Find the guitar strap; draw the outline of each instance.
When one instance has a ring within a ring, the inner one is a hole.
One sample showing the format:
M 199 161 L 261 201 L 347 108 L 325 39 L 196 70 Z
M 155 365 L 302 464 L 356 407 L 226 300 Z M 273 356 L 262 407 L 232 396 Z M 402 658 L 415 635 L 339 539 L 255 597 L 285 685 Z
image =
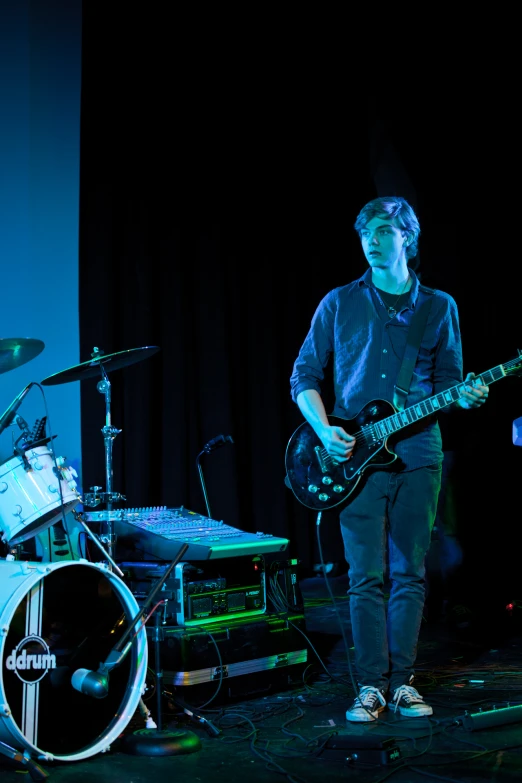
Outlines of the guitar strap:
M 422 337 L 427 322 L 433 299 L 433 294 L 430 293 L 424 301 L 414 313 L 409 329 L 407 343 L 397 381 L 395 385 L 394 402 L 395 407 L 399 410 L 403 410 L 409 390 L 412 376 Z

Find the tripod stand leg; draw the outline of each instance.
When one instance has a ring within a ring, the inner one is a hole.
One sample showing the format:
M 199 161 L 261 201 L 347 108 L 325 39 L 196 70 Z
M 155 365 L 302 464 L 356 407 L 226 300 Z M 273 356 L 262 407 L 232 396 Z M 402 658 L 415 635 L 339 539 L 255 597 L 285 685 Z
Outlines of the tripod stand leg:
M 145 720 L 146 728 L 150 728 L 154 729 L 157 728 L 157 725 L 153 719 L 152 714 L 145 704 L 143 700 L 144 699 L 140 699 L 139 704 L 139 709 L 142 716 Z
M 75 518 L 82 526 L 89 537 L 96 545 L 101 551 L 109 562 L 112 568 L 121 578 L 125 575 L 102 545 L 98 538 L 94 535 L 83 519 L 81 518 L 80 514 L 76 514 L 73 510 L 73 514 Z
M 27 768 L 31 778 L 34 781 L 40 781 L 46 779 L 50 775 L 41 766 L 32 760 L 26 755 L 19 752 L 12 748 L 8 745 L 0 741 L 0 753 Z

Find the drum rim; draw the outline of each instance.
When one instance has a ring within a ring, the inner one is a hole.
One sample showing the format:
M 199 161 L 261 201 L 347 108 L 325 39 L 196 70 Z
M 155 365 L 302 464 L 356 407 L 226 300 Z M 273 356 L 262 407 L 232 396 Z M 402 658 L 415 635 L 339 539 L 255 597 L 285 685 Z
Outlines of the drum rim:
M 4 542 L 10 547 L 13 547 L 30 540 L 39 534 L 45 532 L 59 521 L 62 521 L 63 517 L 73 511 L 82 501 L 81 497 L 75 497 L 71 499 L 63 502 L 60 498 L 56 504 L 52 504 L 48 511 L 42 514 L 24 527 L 24 530 L 17 535 Z M 51 514 L 55 512 L 57 513 L 44 523 L 43 521 L 38 528 L 31 529 L 30 527 L 47 514 Z M 27 528 L 31 530 L 28 536 L 27 533 Z

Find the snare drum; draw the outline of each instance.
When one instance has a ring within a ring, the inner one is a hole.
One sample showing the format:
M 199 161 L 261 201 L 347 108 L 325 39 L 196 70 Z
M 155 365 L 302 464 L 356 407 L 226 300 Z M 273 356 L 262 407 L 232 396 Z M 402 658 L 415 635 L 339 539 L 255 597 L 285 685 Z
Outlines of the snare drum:
M 0 526 L 1 540 L 12 546 L 31 538 L 37 533 L 45 530 L 65 514 L 72 510 L 81 500 L 75 479 L 76 471 L 72 468 L 65 467 L 63 458 L 59 457 L 55 460 L 51 451 L 44 445 L 26 451 L 23 457 L 17 456 L 0 465 Z
M 96 672 L 120 639 L 131 621 L 137 617 L 139 608 L 135 598 L 122 580 L 104 565 L 82 561 L 47 564 L 23 561 L 0 562 L 0 741 L 44 760 L 72 761 L 84 759 L 108 750 L 112 742 L 119 737 L 135 713 L 145 688 L 148 653 L 146 627 L 137 623 L 129 652 L 109 674 L 108 695 L 100 700 L 72 688 L 71 677 L 79 668 Z

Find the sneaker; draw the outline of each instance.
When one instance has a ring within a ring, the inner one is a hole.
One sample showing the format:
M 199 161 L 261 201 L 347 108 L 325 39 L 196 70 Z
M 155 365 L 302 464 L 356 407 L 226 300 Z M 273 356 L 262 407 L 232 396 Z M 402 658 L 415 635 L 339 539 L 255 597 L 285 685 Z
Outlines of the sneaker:
M 413 686 L 409 685 L 403 685 L 395 689 L 392 699 L 388 704 L 389 709 L 402 715 L 408 717 L 416 717 L 432 715 L 433 711 L 432 707 L 424 702 L 423 698 Z
M 359 694 L 346 714 L 346 720 L 353 722 L 366 722 L 376 720 L 379 714 L 386 706 L 386 700 L 381 690 L 375 687 L 369 686 L 365 686 L 360 689 Z

